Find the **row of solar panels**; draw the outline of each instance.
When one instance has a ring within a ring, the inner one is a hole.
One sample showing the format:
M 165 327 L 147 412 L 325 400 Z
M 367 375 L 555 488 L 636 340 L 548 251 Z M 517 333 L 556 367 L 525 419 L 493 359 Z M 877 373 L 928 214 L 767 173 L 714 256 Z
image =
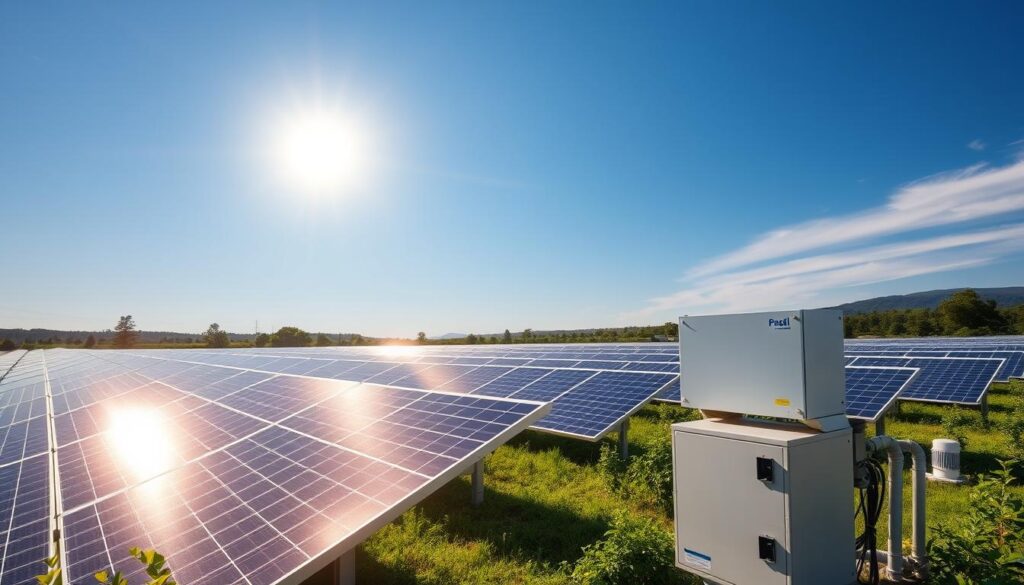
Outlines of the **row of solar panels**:
M 298 583 L 508 439 L 549 412 L 547 403 L 481 396 L 459 395 L 209 366 L 122 352 L 29 351 L 0 384 L 0 581 L 4 583 L 29 583 L 43 570 L 53 528 L 60 528 L 66 582 L 86 582 L 94 572 L 115 565 L 131 569 L 129 547 L 154 547 L 166 553 L 177 582 L 205 584 L 253 584 Z
M 552 384 L 570 386 L 581 374 L 572 370 L 580 365 L 576 362 L 543 358 L 539 367 L 536 361 L 519 361 L 519 371 L 502 374 L 506 358 L 467 358 L 462 355 L 468 346 L 451 346 L 442 350 L 430 351 L 423 348 L 406 348 L 397 355 L 344 348 L 329 348 L 316 351 L 271 349 L 254 352 L 242 351 L 180 352 L 172 355 L 200 362 L 241 365 L 251 368 L 374 382 L 386 379 L 389 384 L 422 388 L 430 387 L 459 392 L 487 393 L 504 388 L 515 390 L 553 367 L 562 367 L 547 378 Z M 527 392 L 534 388 L 532 398 L 553 401 L 553 414 L 534 425 L 534 429 L 590 439 L 599 438 L 647 402 L 649 385 L 640 391 L 617 397 L 620 402 L 610 401 L 589 388 L 581 388 L 579 393 L 601 400 L 583 402 L 553 394 L 539 394 L 543 387 L 528 386 Z M 906 386 L 916 369 L 883 368 L 854 368 L 848 371 L 847 410 L 849 416 L 871 420 L 879 418 Z M 671 383 L 655 395 L 656 400 L 676 402 L 680 401 L 678 377 L 671 377 Z M 439 364 L 481 364 L 451 381 L 446 380 L 452 368 Z M 650 362 L 607 362 L 594 360 L 597 365 L 611 363 L 614 372 L 622 372 L 624 367 L 648 368 Z M 352 359 L 337 359 L 339 355 L 348 358 L 363 356 L 396 361 L 357 362 Z M 389 378 L 375 378 L 384 367 Z M 660 384 L 665 378 L 657 378 L 654 385 Z M 410 366 L 417 371 L 409 375 Z M 595 404 L 605 411 L 596 411 Z

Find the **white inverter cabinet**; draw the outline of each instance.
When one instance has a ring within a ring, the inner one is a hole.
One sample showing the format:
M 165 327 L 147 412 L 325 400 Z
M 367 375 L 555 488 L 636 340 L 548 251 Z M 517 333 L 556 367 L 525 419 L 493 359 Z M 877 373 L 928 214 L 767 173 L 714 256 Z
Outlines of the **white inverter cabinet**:
M 698 420 L 672 426 L 677 566 L 719 585 L 850 585 L 856 581 L 853 562 L 854 528 L 851 499 L 853 482 L 851 428 L 822 433 L 797 424 L 757 423 L 737 418 Z
M 680 317 L 679 331 L 682 405 L 712 412 L 724 412 L 803 420 L 812 420 L 845 415 L 845 386 L 842 312 L 834 309 L 818 309 L 729 315 Z

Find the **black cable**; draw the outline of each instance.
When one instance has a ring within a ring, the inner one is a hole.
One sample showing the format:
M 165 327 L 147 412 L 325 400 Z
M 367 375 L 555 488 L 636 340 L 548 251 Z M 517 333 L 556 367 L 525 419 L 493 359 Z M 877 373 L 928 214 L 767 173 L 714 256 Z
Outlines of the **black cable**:
M 882 513 L 886 490 L 885 473 L 881 466 L 874 460 L 868 459 L 859 464 L 864 470 L 868 480 L 866 487 L 858 488 L 859 502 L 854 515 L 863 515 L 864 523 L 864 532 L 856 538 L 858 582 L 868 585 L 877 585 L 880 581 L 877 553 L 877 524 Z M 862 581 L 864 565 L 868 564 L 868 581 Z

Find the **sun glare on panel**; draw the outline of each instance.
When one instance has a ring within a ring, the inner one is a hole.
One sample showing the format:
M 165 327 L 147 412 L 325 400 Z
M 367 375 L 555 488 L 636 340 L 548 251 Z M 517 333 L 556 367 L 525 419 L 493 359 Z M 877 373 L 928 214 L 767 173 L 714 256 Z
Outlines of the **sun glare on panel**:
M 107 440 L 120 468 L 136 480 L 140 481 L 154 476 L 168 470 L 175 464 L 176 458 L 174 443 L 166 424 L 158 410 L 147 408 L 120 408 L 111 410 L 109 417 L 110 425 L 107 431 Z
M 274 138 L 274 156 L 281 178 L 288 188 L 319 196 L 337 194 L 352 188 L 361 180 L 367 171 L 367 141 L 357 122 L 334 109 L 322 107 L 306 107 L 281 116 L 278 129 Z

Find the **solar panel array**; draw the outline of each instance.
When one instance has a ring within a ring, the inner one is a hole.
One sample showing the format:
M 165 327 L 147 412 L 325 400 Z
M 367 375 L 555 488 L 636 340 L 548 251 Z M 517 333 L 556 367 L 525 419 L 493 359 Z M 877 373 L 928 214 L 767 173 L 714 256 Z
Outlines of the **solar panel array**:
M 45 568 L 41 561 L 50 554 L 50 530 L 59 527 L 66 582 L 83 582 L 112 565 L 129 569 L 142 566 L 127 557 L 130 546 L 154 547 L 164 553 L 178 583 L 247 584 L 297 583 L 352 547 L 489 452 L 549 412 L 550 406 L 541 402 L 440 392 L 189 363 L 161 357 L 125 353 L 49 350 L 25 354 L 0 385 L 0 583 L 28 583 Z
M 248 350 L 155 350 L 138 354 L 187 361 L 191 363 L 233 367 L 268 373 L 279 373 L 381 384 L 402 388 L 435 390 L 453 393 L 552 402 L 552 413 L 532 426 L 535 430 L 593 441 L 601 438 L 650 401 L 658 392 L 678 379 L 678 350 L 676 344 L 647 344 L 625 345 L 457 346 L 405 346 L 385 348 L 339 347 L 317 348 L 272 348 Z

